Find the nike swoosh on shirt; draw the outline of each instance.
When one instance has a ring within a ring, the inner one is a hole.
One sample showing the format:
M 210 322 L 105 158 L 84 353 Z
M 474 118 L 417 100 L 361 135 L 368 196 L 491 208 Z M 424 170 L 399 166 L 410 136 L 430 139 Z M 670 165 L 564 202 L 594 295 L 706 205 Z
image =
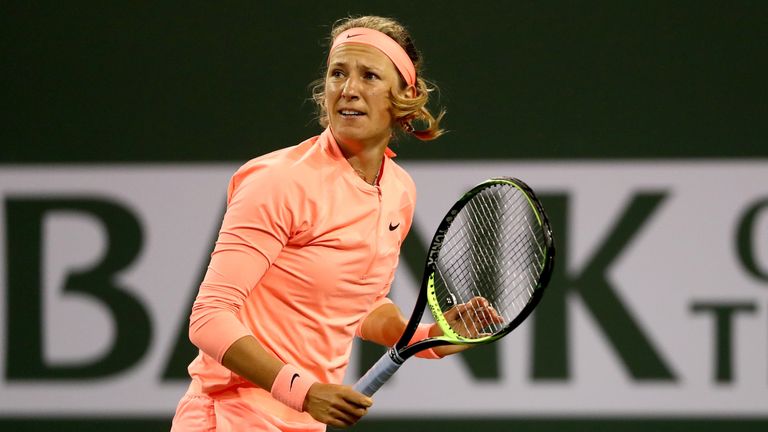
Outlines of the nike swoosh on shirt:
M 399 223 L 395 225 L 392 225 L 390 222 L 389 226 L 389 230 L 392 231 L 393 231 L 399 227 L 400 223 Z

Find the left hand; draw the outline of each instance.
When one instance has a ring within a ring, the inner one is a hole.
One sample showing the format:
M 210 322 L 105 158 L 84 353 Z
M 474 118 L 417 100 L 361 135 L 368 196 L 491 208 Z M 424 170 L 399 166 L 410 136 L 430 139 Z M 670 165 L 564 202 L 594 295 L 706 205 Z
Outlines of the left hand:
M 492 324 L 499 324 L 504 322 L 504 318 L 496 311 L 484 297 L 476 296 L 469 301 L 455 306 L 444 313 L 444 317 L 453 330 L 461 336 L 469 338 L 477 338 L 486 335 L 482 330 Z M 438 355 L 443 356 L 457 353 L 469 349 L 473 345 L 448 345 L 432 348 Z M 436 324 L 430 331 L 430 337 L 442 336 L 443 332 Z

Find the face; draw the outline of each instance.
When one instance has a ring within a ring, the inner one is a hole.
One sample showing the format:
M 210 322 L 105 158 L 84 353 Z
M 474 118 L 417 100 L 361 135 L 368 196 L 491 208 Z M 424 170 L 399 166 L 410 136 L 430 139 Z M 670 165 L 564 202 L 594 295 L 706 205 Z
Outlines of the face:
M 390 111 L 390 92 L 400 92 L 399 72 L 387 56 L 375 48 L 367 45 L 348 44 L 339 46 L 331 53 L 328 70 L 325 81 L 325 105 L 328 115 L 330 126 L 340 143 L 359 148 L 367 148 L 389 142 L 393 118 Z

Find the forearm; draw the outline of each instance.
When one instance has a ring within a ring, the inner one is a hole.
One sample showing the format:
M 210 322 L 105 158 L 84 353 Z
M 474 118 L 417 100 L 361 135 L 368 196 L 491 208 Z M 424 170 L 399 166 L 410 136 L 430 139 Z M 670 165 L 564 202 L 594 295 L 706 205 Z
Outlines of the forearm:
M 192 343 L 208 355 L 221 362 L 226 351 L 238 340 L 251 333 L 238 316 L 241 309 L 249 294 L 247 287 L 254 286 L 260 279 L 269 267 L 269 261 L 261 255 L 251 255 L 235 250 L 222 250 L 213 254 L 211 261 L 192 308 L 190 317 L 189 336 Z
M 236 341 L 225 353 L 222 362 L 224 366 L 258 386 L 271 392 L 273 397 L 298 411 L 305 411 L 318 421 L 337 427 L 345 427 L 351 425 L 364 415 L 372 404 L 371 399 L 346 386 L 307 381 L 307 385 L 297 398 L 289 394 L 292 386 L 294 394 L 302 383 L 298 379 L 294 385 L 292 377 L 289 386 L 285 379 L 291 374 L 280 373 L 283 367 L 290 368 L 264 349 L 260 343 L 252 336 L 246 336 Z
M 396 305 L 392 304 L 385 304 L 372 311 L 365 319 L 361 328 L 361 334 L 363 339 L 388 347 L 393 346 L 399 339 L 404 331 L 407 324 L 407 320 Z M 428 358 L 436 358 L 460 352 L 469 348 L 469 345 L 447 345 L 433 348 L 430 355 L 427 350 L 416 356 Z M 430 325 L 428 334 L 423 336 L 433 337 L 437 337 L 443 334 L 442 330 L 436 325 Z
M 223 365 L 240 376 L 244 378 L 263 389 L 270 391 L 276 376 L 284 364 L 283 362 L 265 350 L 261 344 L 252 336 L 245 336 L 234 342 L 226 351 L 221 361 Z
M 403 333 L 406 327 L 407 321 L 397 306 L 391 303 L 387 303 L 370 312 L 366 317 L 362 324 L 360 333 L 363 339 L 388 347 L 394 345 Z

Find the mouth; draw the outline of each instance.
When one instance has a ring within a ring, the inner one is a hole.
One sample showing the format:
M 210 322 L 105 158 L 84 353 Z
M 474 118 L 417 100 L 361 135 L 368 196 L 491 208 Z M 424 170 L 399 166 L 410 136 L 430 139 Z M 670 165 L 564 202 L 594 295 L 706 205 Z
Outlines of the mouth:
M 338 111 L 338 112 L 342 117 L 346 118 L 350 118 L 364 116 L 365 114 L 366 113 L 360 111 L 348 109 L 343 109 Z

